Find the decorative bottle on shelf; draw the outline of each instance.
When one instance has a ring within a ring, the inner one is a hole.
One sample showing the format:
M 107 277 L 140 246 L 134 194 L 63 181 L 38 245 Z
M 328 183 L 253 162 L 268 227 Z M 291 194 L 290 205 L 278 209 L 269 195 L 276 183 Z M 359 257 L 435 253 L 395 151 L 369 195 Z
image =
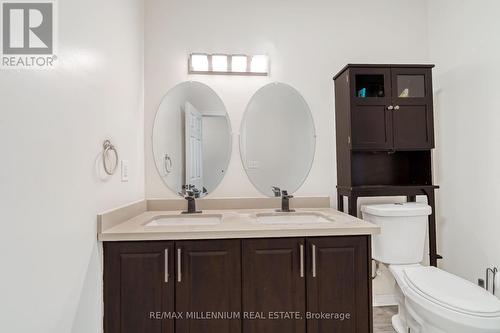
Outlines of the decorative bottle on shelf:
M 363 88 L 359 90 L 358 93 L 358 97 L 363 98 L 367 97 L 366 96 L 366 88 Z

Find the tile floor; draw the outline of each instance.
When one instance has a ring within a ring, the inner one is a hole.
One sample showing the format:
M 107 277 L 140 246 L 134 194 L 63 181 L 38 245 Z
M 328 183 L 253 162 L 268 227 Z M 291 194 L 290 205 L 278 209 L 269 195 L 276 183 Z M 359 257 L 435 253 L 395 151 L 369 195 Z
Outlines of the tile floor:
M 394 333 L 395 331 L 392 326 L 391 321 L 392 316 L 397 313 L 397 306 L 385 306 L 381 307 L 374 307 L 373 309 L 374 329 L 374 333 Z

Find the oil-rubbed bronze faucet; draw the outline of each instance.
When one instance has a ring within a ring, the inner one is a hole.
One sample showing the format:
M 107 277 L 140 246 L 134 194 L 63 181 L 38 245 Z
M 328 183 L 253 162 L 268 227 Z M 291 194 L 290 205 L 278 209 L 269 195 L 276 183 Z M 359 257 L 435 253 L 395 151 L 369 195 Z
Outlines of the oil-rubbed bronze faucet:
M 188 206 L 187 211 L 183 211 L 182 214 L 191 214 L 202 213 L 202 211 L 197 211 L 196 208 L 196 203 L 195 199 L 200 197 L 200 191 L 193 186 L 191 185 L 187 185 L 189 186 L 183 188 L 183 193 L 178 193 L 181 194 L 187 200 Z
M 274 186 L 273 185 L 272 190 L 276 198 L 281 196 L 281 209 L 276 211 L 281 212 L 293 212 L 296 210 L 290 209 L 290 201 L 289 199 L 293 198 L 293 196 L 288 194 L 288 190 L 281 190 L 279 187 Z

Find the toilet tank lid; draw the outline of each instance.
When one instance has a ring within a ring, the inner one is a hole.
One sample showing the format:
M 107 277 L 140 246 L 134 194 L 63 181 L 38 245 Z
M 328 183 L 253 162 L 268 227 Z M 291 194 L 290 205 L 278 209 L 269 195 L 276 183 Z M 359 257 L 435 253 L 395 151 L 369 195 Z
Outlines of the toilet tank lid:
M 387 204 L 365 205 L 361 207 L 362 212 L 377 216 L 427 216 L 431 214 L 432 210 L 430 206 L 424 203 L 408 202 L 406 203 Z

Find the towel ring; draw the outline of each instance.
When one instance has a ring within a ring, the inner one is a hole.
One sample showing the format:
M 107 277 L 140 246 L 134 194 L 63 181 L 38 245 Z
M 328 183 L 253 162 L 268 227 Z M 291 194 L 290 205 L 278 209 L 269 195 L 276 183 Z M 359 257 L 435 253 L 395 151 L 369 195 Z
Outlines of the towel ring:
M 170 157 L 167 152 L 164 156 L 164 167 L 166 174 L 170 174 L 172 171 L 173 164 L 172 163 L 171 157 Z
M 115 172 L 117 168 L 118 164 L 118 153 L 115 147 L 110 141 L 111 140 L 105 140 L 103 144 L 103 149 L 102 156 L 104 171 L 109 175 L 113 175 Z M 110 152 L 114 154 L 115 158 L 115 162 L 113 168 L 110 169 L 107 164 L 107 158 Z

